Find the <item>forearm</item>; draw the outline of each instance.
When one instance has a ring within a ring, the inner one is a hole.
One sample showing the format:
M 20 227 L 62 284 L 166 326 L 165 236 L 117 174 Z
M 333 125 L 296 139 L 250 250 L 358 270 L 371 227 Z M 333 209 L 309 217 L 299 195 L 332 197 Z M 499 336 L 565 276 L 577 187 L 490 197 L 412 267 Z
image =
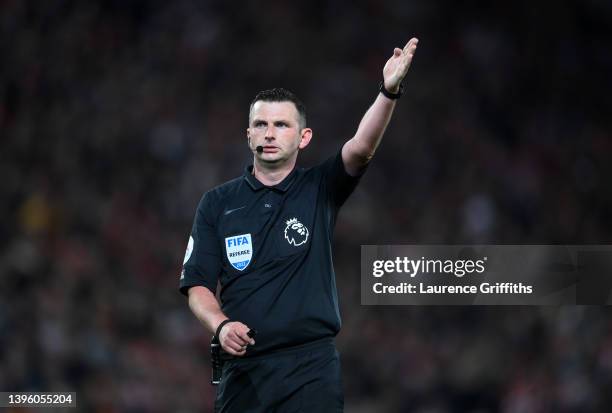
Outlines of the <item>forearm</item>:
M 371 156 L 378 146 L 389 123 L 396 104 L 396 100 L 392 100 L 379 93 L 371 107 L 367 110 L 360 123 L 353 139 L 357 148 L 367 156 Z
M 222 311 L 216 298 L 212 292 L 207 288 L 199 286 L 196 286 L 189 289 L 188 296 L 189 308 L 205 327 L 213 334 L 215 333 L 217 328 L 222 321 L 228 318 Z
M 354 137 L 347 142 L 342 149 L 342 159 L 347 173 L 354 176 L 360 174 L 373 156 L 381 140 L 395 107 L 395 99 L 391 99 L 380 92 L 373 104 L 368 110 L 361 121 Z M 411 64 L 418 42 L 418 38 L 412 38 L 403 49 L 395 48 L 392 55 L 383 68 L 383 84 L 386 91 L 396 95 L 400 91 L 402 82 Z
M 395 108 L 396 101 L 388 98 L 379 93 L 372 106 L 368 109 L 363 117 L 353 138 L 348 141 L 344 146 L 342 152 L 343 159 L 348 173 L 354 175 L 358 174 L 360 169 L 364 167 L 371 159 L 380 143 Z

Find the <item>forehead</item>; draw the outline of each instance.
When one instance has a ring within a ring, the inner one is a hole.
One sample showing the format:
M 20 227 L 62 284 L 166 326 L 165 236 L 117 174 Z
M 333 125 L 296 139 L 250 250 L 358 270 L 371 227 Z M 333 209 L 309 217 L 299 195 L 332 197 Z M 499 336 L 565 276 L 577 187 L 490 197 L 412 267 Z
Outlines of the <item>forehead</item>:
M 250 114 L 252 119 L 264 119 L 277 120 L 281 119 L 285 120 L 298 119 L 298 112 L 294 103 L 289 101 L 279 102 L 275 102 L 257 101 L 253 106 Z

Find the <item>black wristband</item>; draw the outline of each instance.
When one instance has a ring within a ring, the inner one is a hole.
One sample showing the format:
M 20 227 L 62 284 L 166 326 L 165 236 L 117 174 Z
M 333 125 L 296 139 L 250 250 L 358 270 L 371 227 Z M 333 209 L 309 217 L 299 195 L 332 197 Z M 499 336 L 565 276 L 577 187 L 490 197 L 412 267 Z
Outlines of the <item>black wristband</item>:
M 220 323 L 216 330 L 215 335 L 213 338 L 214 341 L 216 339 L 218 342 L 221 330 L 225 325 L 226 324 L 232 321 L 233 320 L 227 319 Z
M 384 81 L 381 81 L 379 87 L 379 92 L 383 94 L 386 97 L 390 99 L 395 100 L 400 98 L 403 92 L 403 85 L 404 84 L 400 83 L 399 91 L 397 93 L 393 93 L 387 90 L 384 85 Z

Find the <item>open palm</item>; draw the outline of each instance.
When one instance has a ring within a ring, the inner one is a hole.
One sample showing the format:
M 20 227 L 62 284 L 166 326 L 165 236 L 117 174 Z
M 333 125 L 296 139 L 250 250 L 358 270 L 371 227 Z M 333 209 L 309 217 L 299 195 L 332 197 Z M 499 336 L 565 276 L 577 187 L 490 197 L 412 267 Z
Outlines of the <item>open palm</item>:
M 411 38 L 403 49 L 395 48 L 393 54 L 386 63 L 383 69 L 383 75 L 385 87 L 388 90 L 395 93 L 399 90 L 400 84 L 407 72 L 411 64 L 418 42 L 418 38 Z

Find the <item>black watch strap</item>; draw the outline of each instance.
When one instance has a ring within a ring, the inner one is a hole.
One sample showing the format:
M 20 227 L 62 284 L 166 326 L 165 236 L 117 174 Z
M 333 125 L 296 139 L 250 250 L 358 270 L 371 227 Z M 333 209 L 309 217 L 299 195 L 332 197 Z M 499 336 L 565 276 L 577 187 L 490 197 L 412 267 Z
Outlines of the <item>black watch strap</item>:
M 232 321 L 233 320 L 227 319 L 220 323 L 216 330 L 215 335 L 213 338 L 213 341 L 219 341 L 219 337 L 221 330 L 225 325 L 226 324 Z
M 401 82 L 398 93 L 393 93 L 387 90 L 384 85 L 384 81 L 381 81 L 379 87 L 379 91 L 386 97 L 390 99 L 395 100 L 400 98 L 403 92 L 403 85 Z

